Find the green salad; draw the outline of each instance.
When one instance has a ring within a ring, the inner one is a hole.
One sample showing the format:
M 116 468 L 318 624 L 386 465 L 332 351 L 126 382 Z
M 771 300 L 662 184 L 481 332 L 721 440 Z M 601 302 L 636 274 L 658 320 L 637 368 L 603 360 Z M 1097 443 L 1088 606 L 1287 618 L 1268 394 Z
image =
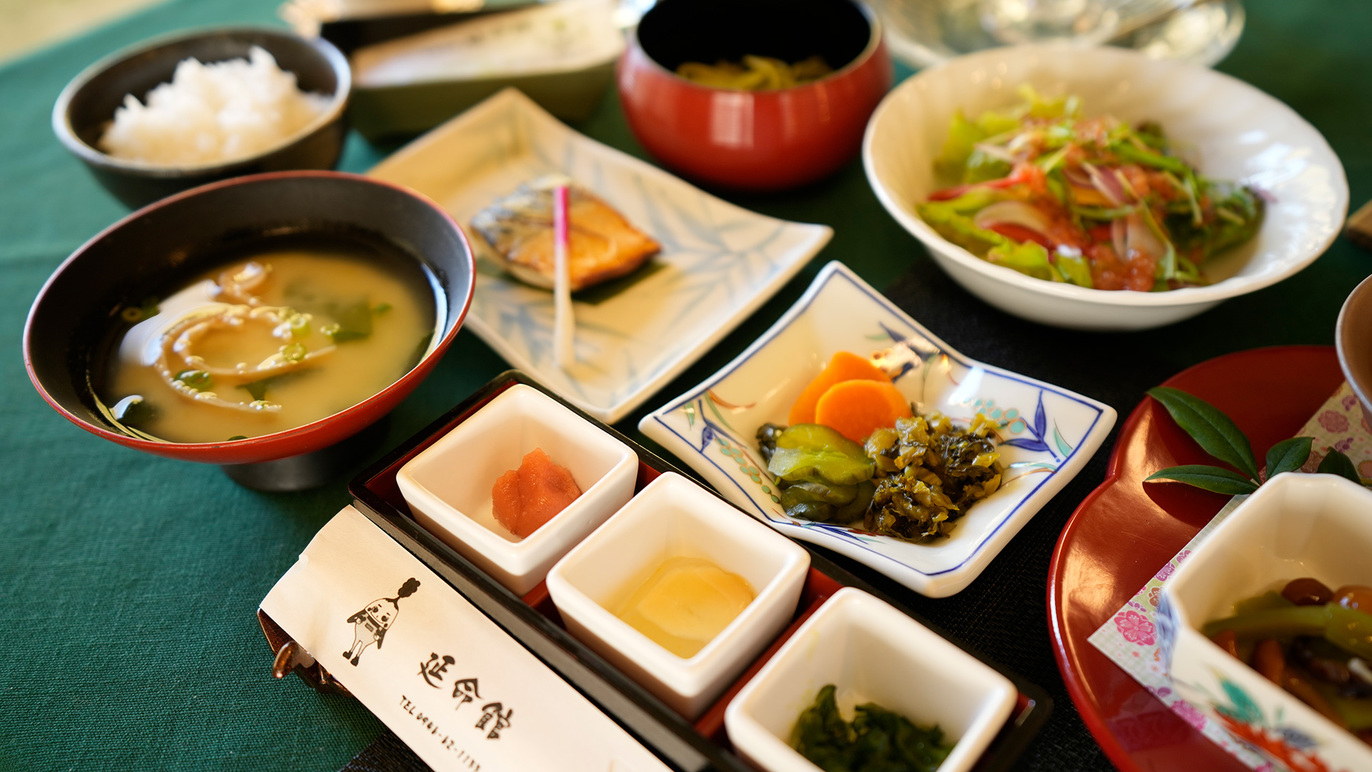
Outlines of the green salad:
M 1080 100 L 1072 95 L 1050 99 L 1025 86 L 1020 89 L 1024 101 L 1008 110 L 988 111 L 972 119 L 955 115 L 936 172 L 952 183 L 916 206 L 918 214 L 944 237 L 988 261 L 1042 279 L 1107 290 L 1159 291 L 1207 284 L 1202 268 L 1210 257 L 1252 239 L 1262 222 L 1264 201 L 1252 187 L 1205 178 L 1178 155 L 1158 124 L 1132 126 L 1111 116 L 1083 117 Z

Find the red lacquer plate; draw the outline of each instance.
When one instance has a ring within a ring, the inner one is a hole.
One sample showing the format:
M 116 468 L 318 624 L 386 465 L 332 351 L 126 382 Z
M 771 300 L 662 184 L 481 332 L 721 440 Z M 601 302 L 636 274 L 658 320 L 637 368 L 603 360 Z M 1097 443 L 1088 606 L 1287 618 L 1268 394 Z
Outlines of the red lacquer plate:
M 1123 772 L 1186 769 L 1220 772 L 1247 770 L 1244 765 L 1183 721 L 1086 640 L 1117 611 L 1219 511 L 1229 498 L 1179 484 L 1141 482 L 1153 471 L 1178 464 L 1213 463 L 1152 398 L 1144 398 L 1124 423 L 1108 464 L 1105 482 L 1078 506 L 1061 535 L 1050 564 L 1048 602 L 1056 658 L 1069 693 L 1089 730 L 1112 762 Z M 1251 440 L 1258 460 L 1274 442 L 1293 436 L 1344 381 L 1333 346 L 1292 346 L 1256 349 L 1222 356 L 1189 368 L 1163 383 L 1201 397 L 1229 415 Z

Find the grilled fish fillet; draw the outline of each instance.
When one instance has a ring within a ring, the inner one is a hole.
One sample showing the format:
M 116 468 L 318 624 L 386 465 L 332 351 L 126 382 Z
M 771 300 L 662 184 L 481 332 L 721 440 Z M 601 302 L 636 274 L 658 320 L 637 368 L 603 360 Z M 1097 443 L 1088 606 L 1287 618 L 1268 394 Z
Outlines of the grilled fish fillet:
M 627 222 L 621 214 L 590 192 L 561 176 L 546 176 L 522 185 L 513 192 L 495 201 L 472 218 L 472 226 L 490 245 L 505 269 L 519 279 L 535 286 L 552 289 L 554 285 L 555 237 L 553 223 L 553 192 L 559 184 L 568 185 L 568 266 L 571 290 L 575 291 L 634 271 L 660 250 L 659 243 Z

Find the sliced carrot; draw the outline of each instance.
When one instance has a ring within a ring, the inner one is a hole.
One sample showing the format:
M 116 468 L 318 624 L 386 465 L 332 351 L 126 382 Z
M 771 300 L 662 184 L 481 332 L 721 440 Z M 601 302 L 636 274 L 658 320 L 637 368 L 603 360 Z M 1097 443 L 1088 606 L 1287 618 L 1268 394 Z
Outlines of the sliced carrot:
M 833 385 L 817 400 L 814 423 L 831 427 L 855 442 L 863 442 L 876 429 L 893 426 L 898 418 L 908 418 L 913 414 L 908 400 L 890 381 L 858 380 L 846 380 Z
M 839 351 L 833 355 L 825 369 L 808 384 L 793 404 L 788 417 L 788 424 L 815 423 L 815 410 L 818 400 L 830 387 L 839 382 L 853 380 L 883 381 L 889 383 L 890 379 L 883 371 L 865 358 L 847 351 Z

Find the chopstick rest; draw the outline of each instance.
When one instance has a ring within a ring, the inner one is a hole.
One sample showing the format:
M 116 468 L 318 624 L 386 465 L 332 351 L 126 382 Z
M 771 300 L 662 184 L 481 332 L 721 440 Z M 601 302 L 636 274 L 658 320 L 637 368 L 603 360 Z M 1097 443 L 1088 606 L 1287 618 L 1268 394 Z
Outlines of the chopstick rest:
M 1347 219 L 1344 231 L 1344 235 L 1352 242 L 1365 249 L 1372 251 L 1372 200 L 1361 207 Z

